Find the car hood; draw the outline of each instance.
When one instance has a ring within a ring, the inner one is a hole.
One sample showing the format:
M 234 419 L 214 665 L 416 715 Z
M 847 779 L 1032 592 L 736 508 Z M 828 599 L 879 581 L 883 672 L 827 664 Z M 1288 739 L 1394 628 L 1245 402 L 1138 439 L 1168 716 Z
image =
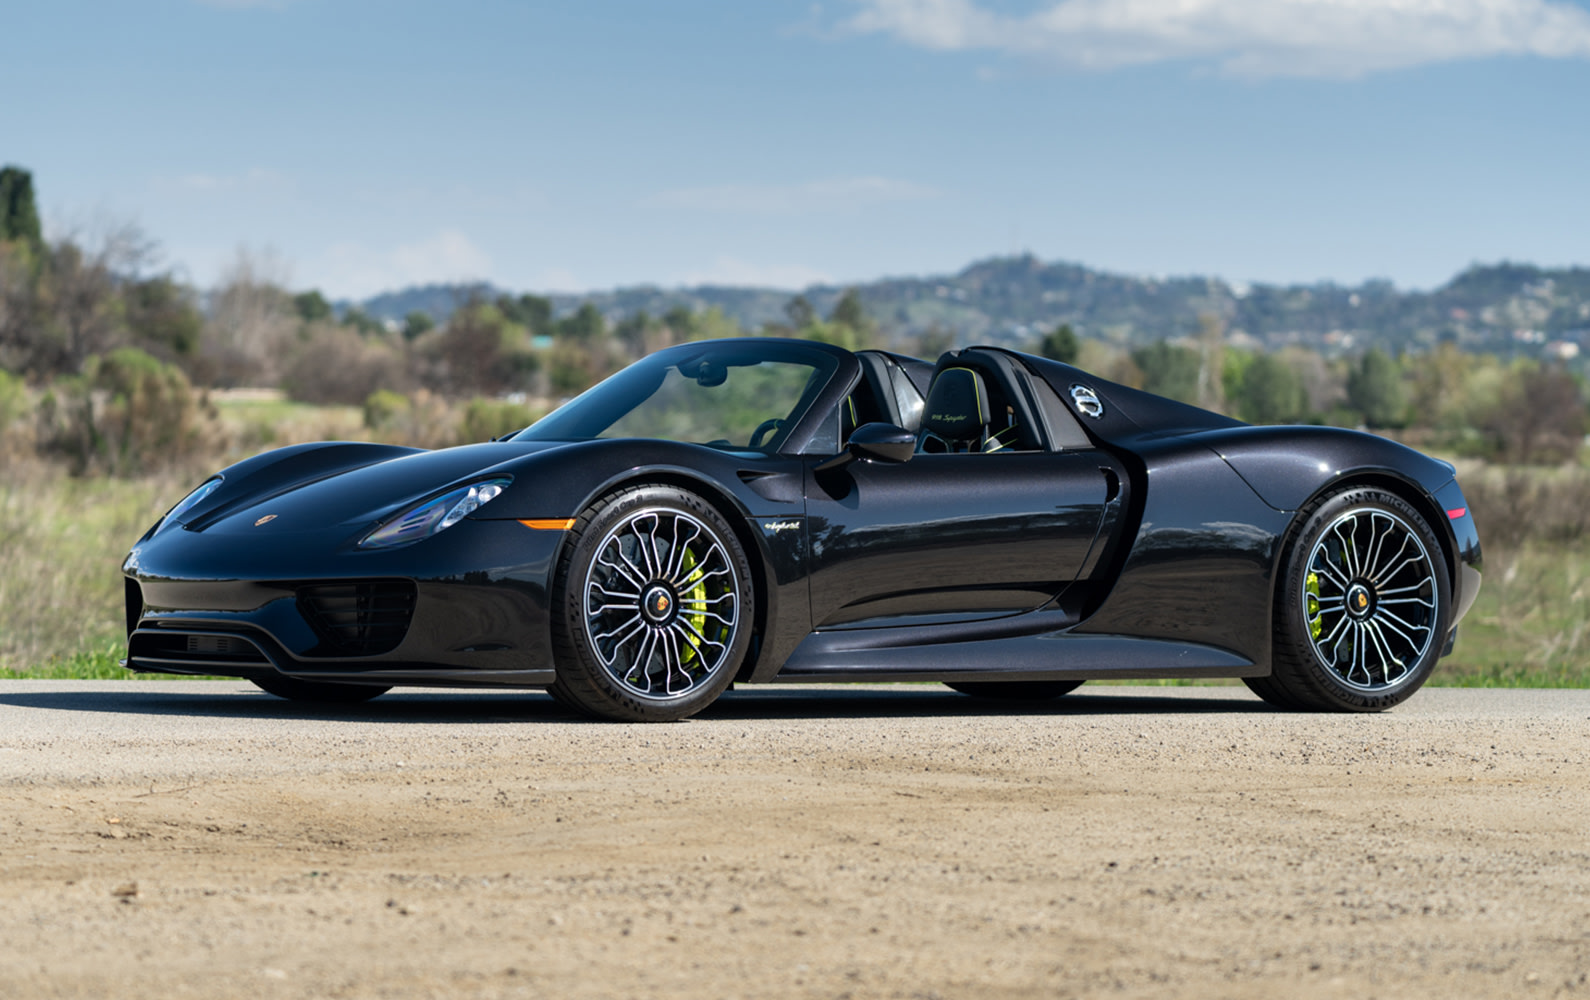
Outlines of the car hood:
M 492 442 L 409 454 L 264 491 L 259 496 L 249 496 L 185 525 L 191 531 L 219 534 L 247 533 L 254 537 L 282 533 L 297 533 L 371 524 L 458 483 L 495 472 L 513 473 L 500 468 L 528 455 L 560 446 L 558 442 Z

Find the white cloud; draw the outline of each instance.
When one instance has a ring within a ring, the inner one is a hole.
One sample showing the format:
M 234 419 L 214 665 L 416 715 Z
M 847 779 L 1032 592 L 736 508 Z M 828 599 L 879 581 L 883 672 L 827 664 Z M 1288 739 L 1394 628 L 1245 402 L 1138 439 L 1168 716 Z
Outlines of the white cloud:
M 541 271 L 533 278 L 528 287 L 551 293 L 576 293 L 588 290 L 589 286 L 580 280 L 573 271 L 562 267 L 552 267 Z
M 224 174 L 192 173 L 169 179 L 163 183 L 188 193 L 205 194 L 237 192 L 261 193 L 269 191 L 284 191 L 292 187 L 289 178 L 280 172 L 266 168 L 251 168 L 240 173 Z
M 738 214 L 791 214 L 854 209 L 873 204 L 934 198 L 941 194 L 936 189 L 912 182 L 879 177 L 852 177 L 827 179 L 797 184 L 782 185 L 733 184 L 668 191 L 654 197 L 653 203 L 671 207 Z
M 1348 77 L 1430 63 L 1499 56 L 1590 57 L 1590 12 L 1565 0 L 1063 0 L 1046 3 L 1028 14 L 1013 16 L 983 8 L 973 0 L 858 0 L 862 9 L 843 24 L 851 32 L 888 34 L 915 46 L 941 51 L 990 50 L 1055 60 L 1085 70 L 1178 60 L 1210 63 L 1229 75 Z
M 492 266 L 491 258 L 459 231 L 448 229 L 426 239 L 376 251 L 362 244 L 350 242 L 334 244 L 321 254 L 309 271 L 317 275 L 319 285 L 334 297 L 362 298 L 384 291 L 415 285 L 440 282 L 488 281 Z
M 800 289 L 811 285 L 832 283 L 831 277 L 825 273 L 802 265 L 756 265 L 733 257 L 719 256 L 708 267 L 696 269 L 675 279 L 676 284 L 688 286 L 708 285 Z

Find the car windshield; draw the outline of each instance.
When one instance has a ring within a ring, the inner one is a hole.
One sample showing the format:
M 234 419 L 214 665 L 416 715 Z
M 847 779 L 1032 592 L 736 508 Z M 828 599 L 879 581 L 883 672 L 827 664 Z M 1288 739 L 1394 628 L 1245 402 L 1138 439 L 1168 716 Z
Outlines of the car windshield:
M 652 438 L 738 449 L 770 450 L 780 444 L 791 425 L 804 411 L 837 367 L 833 355 L 796 344 L 685 345 L 638 361 L 577 397 L 515 436 L 514 440 L 582 440 L 631 437 Z

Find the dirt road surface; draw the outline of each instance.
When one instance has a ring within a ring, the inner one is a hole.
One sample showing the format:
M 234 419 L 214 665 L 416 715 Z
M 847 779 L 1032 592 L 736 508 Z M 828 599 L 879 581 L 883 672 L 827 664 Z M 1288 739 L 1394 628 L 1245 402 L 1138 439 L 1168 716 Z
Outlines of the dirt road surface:
M 575 721 L 542 695 L 399 691 L 356 709 L 307 710 L 234 683 L 0 681 L 0 997 L 37 997 L 551 997 L 1543 997 L 1590 997 L 1590 692 L 1425 690 L 1398 711 L 1371 717 L 1274 713 L 1240 689 L 1085 688 L 1052 704 L 1010 709 L 925 686 L 739 690 L 690 723 L 634 727 Z

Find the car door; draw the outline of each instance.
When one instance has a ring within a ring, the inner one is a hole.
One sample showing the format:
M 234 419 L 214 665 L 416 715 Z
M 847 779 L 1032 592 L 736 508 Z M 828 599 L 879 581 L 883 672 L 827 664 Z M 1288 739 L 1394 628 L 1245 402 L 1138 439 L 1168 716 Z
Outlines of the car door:
M 1071 451 L 976 454 L 919 454 L 900 464 L 859 461 L 822 473 L 809 466 L 806 475 L 809 582 L 813 628 L 882 626 L 971 620 L 1028 611 L 1046 603 L 1075 579 L 1085 564 L 1106 507 L 1117 493 L 1115 475 L 1091 448 Z

